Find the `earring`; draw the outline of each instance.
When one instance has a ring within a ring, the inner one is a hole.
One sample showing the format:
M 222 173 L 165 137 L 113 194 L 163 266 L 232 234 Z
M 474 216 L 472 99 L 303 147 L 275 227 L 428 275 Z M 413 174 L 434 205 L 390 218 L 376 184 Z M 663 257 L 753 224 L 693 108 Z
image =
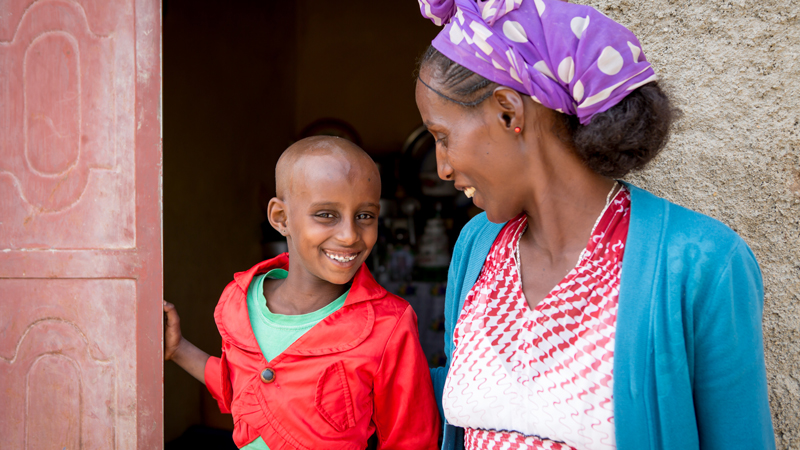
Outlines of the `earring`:
M 515 127 L 514 130 L 515 133 L 520 133 L 521 131 L 521 127 Z

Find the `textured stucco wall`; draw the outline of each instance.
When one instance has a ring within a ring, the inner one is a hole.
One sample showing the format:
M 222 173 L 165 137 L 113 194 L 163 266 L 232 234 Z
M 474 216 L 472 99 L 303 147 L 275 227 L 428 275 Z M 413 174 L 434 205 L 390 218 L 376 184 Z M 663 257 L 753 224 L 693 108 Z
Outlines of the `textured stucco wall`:
M 752 1 L 582 0 L 629 27 L 639 38 L 647 56 L 685 114 L 678 124 L 668 147 L 647 170 L 628 177 L 632 182 L 672 201 L 721 220 L 739 233 L 754 250 L 763 271 L 766 294 L 763 325 L 771 408 L 779 449 L 800 449 L 800 100 L 800 25 L 798 21 L 800 6 L 797 1 Z

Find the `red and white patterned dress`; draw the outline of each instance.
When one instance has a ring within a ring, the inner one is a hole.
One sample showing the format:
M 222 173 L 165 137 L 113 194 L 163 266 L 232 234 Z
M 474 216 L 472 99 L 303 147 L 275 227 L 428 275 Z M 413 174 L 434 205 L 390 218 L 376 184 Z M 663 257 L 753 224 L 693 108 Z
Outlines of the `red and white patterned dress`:
M 600 216 L 589 241 L 575 268 L 532 310 L 528 306 L 521 287 L 518 256 L 519 240 L 526 227 L 527 217 L 523 214 L 508 223 L 496 238 L 476 283 L 468 294 L 454 333 L 455 348 L 443 395 L 444 414 L 450 424 L 465 428 L 465 450 L 490 449 L 616 449 L 613 404 L 613 354 L 621 265 L 629 225 L 630 195 L 623 187 Z

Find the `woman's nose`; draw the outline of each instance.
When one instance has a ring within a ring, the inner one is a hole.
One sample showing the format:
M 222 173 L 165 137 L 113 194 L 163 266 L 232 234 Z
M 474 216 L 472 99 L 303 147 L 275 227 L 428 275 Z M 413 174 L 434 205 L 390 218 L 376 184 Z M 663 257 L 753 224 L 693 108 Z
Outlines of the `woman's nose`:
M 441 149 L 437 147 L 436 152 L 437 168 L 438 176 L 443 180 L 452 180 L 454 171 L 447 161 L 446 159 L 445 152 Z

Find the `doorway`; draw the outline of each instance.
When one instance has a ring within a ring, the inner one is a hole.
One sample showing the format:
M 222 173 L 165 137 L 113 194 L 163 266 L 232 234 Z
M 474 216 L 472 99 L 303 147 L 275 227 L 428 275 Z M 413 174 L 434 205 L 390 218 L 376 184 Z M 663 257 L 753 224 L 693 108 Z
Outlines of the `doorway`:
M 380 165 L 383 179 L 381 239 L 369 264 L 379 281 L 411 302 L 420 318 L 420 335 L 432 366 L 442 360 L 435 347 L 442 345 L 440 312 L 443 307 L 445 266 L 418 256 L 451 250 L 457 230 L 473 212 L 446 187 L 437 184 L 428 133 L 418 129 L 421 123 L 414 99 L 414 72 L 416 61 L 439 30 L 431 22 L 422 18 L 414 2 L 400 2 L 299 0 L 291 2 L 257 1 L 163 0 L 164 164 L 164 298 L 178 306 L 184 336 L 209 354 L 220 355 L 220 339 L 213 317 L 218 297 L 235 272 L 245 270 L 280 249 L 260 207 L 274 194 L 274 166 L 282 151 L 295 140 L 309 134 L 340 134 L 359 143 Z M 205 388 L 172 362 L 165 365 L 164 408 L 165 441 L 171 449 L 226 438 L 224 430 L 233 429 L 230 416 L 222 415 Z M 398 277 L 387 269 L 411 255 L 407 270 Z

